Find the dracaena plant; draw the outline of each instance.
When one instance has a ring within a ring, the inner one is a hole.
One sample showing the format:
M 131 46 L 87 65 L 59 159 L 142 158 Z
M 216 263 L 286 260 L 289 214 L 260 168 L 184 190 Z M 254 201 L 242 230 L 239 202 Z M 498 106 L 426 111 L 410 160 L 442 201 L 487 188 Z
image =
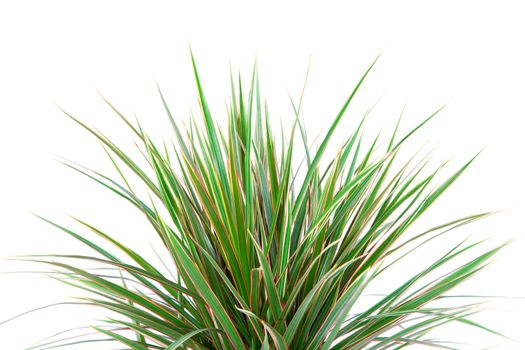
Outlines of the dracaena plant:
M 357 308 L 371 282 L 395 269 L 399 261 L 410 259 L 414 251 L 452 230 L 489 215 L 485 213 L 458 218 L 420 232 L 409 230 L 470 165 L 472 160 L 437 182 L 436 175 L 444 166 L 430 168 L 427 157 L 414 157 L 400 162 L 399 151 L 415 133 L 438 113 L 432 114 L 408 132 L 400 135 L 397 128 L 386 138 L 367 145 L 363 138 L 363 116 L 334 155 L 329 155 L 327 148 L 347 109 L 373 65 L 368 68 L 325 132 L 315 144 L 310 144 L 301 117 L 301 102 L 293 104 L 292 124 L 287 135 L 278 141 L 271 129 L 266 105 L 261 100 L 256 69 L 246 90 L 233 83 L 226 126 L 221 127 L 209 107 L 193 60 L 202 120 L 191 119 L 187 127 L 173 116 L 159 88 L 160 97 L 173 130 L 171 142 L 155 143 L 137 121 L 131 122 L 109 102 L 105 101 L 127 125 L 140 150 L 136 155 L 129 154 L 99 131 L 70 116 L 101 142 L 116 169 L 113 177 L 70 163 L 66 164 L 113 192 L 121 201 L 114 204 L 130 205 L 151 224 L 151 232 L 161 239 L 164 259 L 160 265 L 98 228 L 78 219 L 80 231 L 47 221 L 92 249 L 93 255 L 55 255 L 28 259 L 52 265 L 59 274 L 53 276 L 88 293 L 78 302 L 106 309 L 110 316 L 88 336 L 51 339 L 34 345 L 31 349 L 48 349 L 93 341 L 95 347 L 101 341 L 115 342 L 115 347 L 138 350 L 159 349 L 301 349 L 315 350 L 370 349 L 398 349 L 414 345 L 421 347 L 456 348 L 451 344 L 427 335 L 435 328 L 454 321 L 489 330 L 468 318 L 479 309 L 477 303 L 442 306 L 439 302 L 452 289 L 484 268 L 501 246 L 480 251 L 477 242 L 455 242 L 439 257 L 397 285 L 386 285 L 373 303 Z M 147 189 L 147 194 L 139 195 L 135 187 L 138 179 Z M 79 260 L 104 268 L 99 270 L 80 267 Z M 104 238 L 107 245 L 94 242 Z

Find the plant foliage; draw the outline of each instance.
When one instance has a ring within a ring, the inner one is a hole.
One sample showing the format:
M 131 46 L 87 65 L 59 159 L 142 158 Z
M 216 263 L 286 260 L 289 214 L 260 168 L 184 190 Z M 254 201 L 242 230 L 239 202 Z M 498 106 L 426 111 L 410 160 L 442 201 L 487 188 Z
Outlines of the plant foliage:
M 156 349 L 279 349 L 337 350 L 350 349 L 399 349 L 413 345 L 452 349 L 454 345 L 426 337 L 433 328 L 455 321 L 486 329 L 468 318 L 477 310 L 477 304 L 436 306 L 435 301 L 485 267 L 500 247 L 478 253 L 477 243 L 461 242 L 427 266 L 357 312 L 356 305 L 369 285 L 387 271 L 394 269 L 402 259 L 446 232 L 488 215 L 484 213 L 454 220 L 418 233 L 406 232 L 469 166 L 472 159 L 438 184 L 435 177 L 442 166 L 429 170 L 428 158 L 399 162 L 398 153 L 412 134 L 434 117 L 435 112 L 405 135 L 397 135 L 397 128 L 380 147 L 378 139 L 367 147 L 363 141 L 363 121 L 353 130 L 334 156 L 328 156 L 327 148 L 347 109 L 375 62 L 368 68 L 315 148 L 310 145 L 300 118 L 301 102 L 292 105 L 296 115 L 289 135 L 277 142 L 270 126 L 267 107 L 261 100 L 256 68 L 246 91 L 232 82 L 232 97 L 229 106 L 227 127 L 220 128 L 209 107 L 193 60 L 202 121 L 191 120 L 188 128 L 174 118 L 163 95 L 159 92 L 173 130 L 173 142 L 154 143 L 138 122 L 132 122 L 106 100 L 108 104 L 125 122 L 138 141 L 142 154 L 134 158 L 103 134 L 70 116 L 101 142 L 116 169 L 117 177 L 113 178 L 71 163 L 65 163 L 110 190 L 133 206 L 149 221 L 171 260 L 160 266 L 106 233 L 81 220 L 76 220 L 93 235 L 106 240 L 108 247 L 88 235 L 51 223 L 93 250 L 93 255 L 73 255 L 33 256 L 28 259 L 52 265 L 60 272 L 60 280 L 90 293 L 78 302 L 103 308 L 112 314 L 92 337 L 52 339 L 36 344 L 30 349 L 49 349 L 78 343 L 108 341 L 119 343 L 120 348 L 139 350 Z M 131 184 L 130 175 L 143 182 L 149 194 L 144 196 Z M 78 259 L 107 269 L 95 270 L 79 267 Z M 299 155 L 304 158 L 299 169 L 292 161 Z

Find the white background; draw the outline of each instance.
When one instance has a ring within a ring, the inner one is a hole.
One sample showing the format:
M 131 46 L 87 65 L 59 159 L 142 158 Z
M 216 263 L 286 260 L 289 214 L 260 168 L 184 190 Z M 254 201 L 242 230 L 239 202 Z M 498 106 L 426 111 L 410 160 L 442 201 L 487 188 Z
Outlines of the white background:
M 451 218 L 484 210 L 505 209 L 502 213 L 470 228 L 469 234 L 492 237 L 493 242 L 523 236 L 525 123 L 525 12 L 521 1 L 440 1 L 259 2 L 207 1 L 166 2 L 148 1 L 0 1 L 0 257 L 22 254 L 80 251 L 79 245 L 30 215 L 29 210 L 67 224 L 67 214 L 74 214 L 104 228 L 133 245 L 152 232 L 121 201 L 55 162 L 56 154 L 102 170 L 111 169 L 96 142 L 55 108 L 54 102 L 125 144 L 130 135 L 97 96 L 97 89 L 129 115 L 134 112 L 153 134 L 164 135 L 165 123 L 155 87 L 155 78 L 162 86 L 177 116 L 186 117 L 191 109 L 198 111 L 188 49 L 190 42 L 214 112 L 224 117 L 224 103 L 229 93 L 229 64 L 247 76 L 257 56 L 263 89 L 275 119 L 290 120 L 291 112 L 287 94 L 298 97 L 311 56 L 311 72 L 304 103 L 305 120 L 312 137 L 326 127 L 363 71 L 381 51 L 383 55 L 337 133 L 342 139 L 352 122 L 367 107 L 384 96 L 369 125 L 370 131 L 389 130 L 406 103 L 406 128 L 445 103 L 449 104 L 440 117 L 421 133 L 419 141 L 428 140 L 440 160 L 452 158 L 452 166 L 460 164 L 482 148 L 487 147 L 477 162 L 436 206 L 429 218 Z M 33 314 L 0 326 L 0 349 L 20 349 L 45 336 L 86 322 L 99 315 L 62 306 Z M 24 310 L 62 300 L 76 292 L 41 276 L 0 274 L 0 321 Z M 489 295 L 525 296 L 523 241 L 519 240 L 505 250 L 491 267 L 465 287 L 468 292 Z M 498 349 L 525 349 L 523 326 L 524 300 L 499 301 L 480 319 L 517 340 L 513 342 L 492 337 L 455 334 L 478 349 L 499 343 Z M 34 268 L 0 261 L 0 272 Z

